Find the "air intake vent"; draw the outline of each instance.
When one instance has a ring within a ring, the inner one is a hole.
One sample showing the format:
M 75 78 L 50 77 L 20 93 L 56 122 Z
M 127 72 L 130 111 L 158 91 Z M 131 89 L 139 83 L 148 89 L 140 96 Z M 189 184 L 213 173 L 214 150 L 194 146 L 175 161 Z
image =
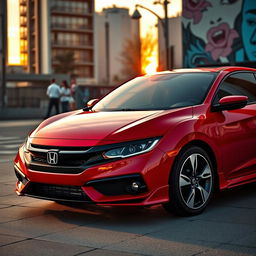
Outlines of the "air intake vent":
M 77 186 L 70 186 L 54 185 L 50 184 L 38 183 L 31 182 L 29 185 L 25 194 L 28 196 L 36 197 L 51 200 L 58 200 L 80 202 L 91 202 L 91 200 L 84 192 L 81 187 Z

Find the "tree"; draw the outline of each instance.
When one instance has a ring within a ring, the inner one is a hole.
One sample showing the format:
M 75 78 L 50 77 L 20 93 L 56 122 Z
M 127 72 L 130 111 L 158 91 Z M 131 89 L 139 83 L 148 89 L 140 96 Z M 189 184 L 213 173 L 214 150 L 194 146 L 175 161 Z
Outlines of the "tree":
M 74 52 L 70 51 L 65 53 L 64 53 L 61 55 L 57 55 L 55 58 L 55 62 L 56 60 L 57 64 L 54 69 L 55 69 L 55 73 L 67 74 L 71 74 L 72 75 L 74 71 L 75 67 L 75 65 Z
M 120 56 L 119 59 L 122 65 L 122 73 L 125 79 L 123 80 L 127 80 L 136 76 L 140 75 L 144 73 L 144 69 L 149 63 L 150 65 L 150 58 L 152 55 L 156 47 L 156 40 L 153 36 L 152 33 L 147 33 L 145 37 L 140 39 L 142 40 L 139 42 L 134 41 L 136 40 L 128 39 L 126 42 L 124 46 Z M 141 43 L 141 46 L 138 44 Z
M 128 39 L 125 43 L 123 49 L 123 50 L 120 55 L 119 60 L 121 62 L 122 66 L 121 72 L 124 78 L 124 80 L 127 80 L 136 76 L 140 75 L 141 71 L 140 62 L 140 47 L 139 42 L 137 42 L 131 39 Z

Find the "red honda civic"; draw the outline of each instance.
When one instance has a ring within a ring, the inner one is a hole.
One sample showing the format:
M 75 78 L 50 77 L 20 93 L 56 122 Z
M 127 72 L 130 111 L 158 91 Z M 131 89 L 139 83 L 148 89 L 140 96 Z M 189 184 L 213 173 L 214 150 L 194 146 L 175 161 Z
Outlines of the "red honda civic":
M 193 215 L 201 213 L 208 204 L 215 190 L 220 190 L 256 181 L 256 69 L 235 67 L 216 68 L 184 69 L 163 72 L 136 78 L 122 85 L 100 100 L 92 100 L 85 109 L 57 115 L 42 122 L 28 137 L 25 143 L 21 146 L 15 159 L 14 169 L 17 177 L 16 194 L 57 201 L 93 203 L 99 205 L 118 205 L 147 206 L 161 203 L 165 209 L 179 215 Z

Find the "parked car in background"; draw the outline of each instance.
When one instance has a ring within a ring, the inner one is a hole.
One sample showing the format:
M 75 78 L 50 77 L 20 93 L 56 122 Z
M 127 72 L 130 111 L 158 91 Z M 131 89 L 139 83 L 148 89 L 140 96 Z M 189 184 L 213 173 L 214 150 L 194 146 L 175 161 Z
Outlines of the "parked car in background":
M 256 181 L 256 70 L 251 68 L 229 67 L 215 68 L 183 69 L 163 72 L 136 78 L 124 84 L 100 100 L 93 100 L 83 109 L 54 116 L 42 122 L 28 137 L 25 143 L 20 148 L 15 160 L 14 168 L 18 179 L 16 187 L 17 194 L 58 201 L 72 201 L 105 205 L 124 205 L 143 206 L 162 204 L 167 210 L 179 215 L 194 215 L 202 212 L 208 204 L 215 190 L 221 190 Z

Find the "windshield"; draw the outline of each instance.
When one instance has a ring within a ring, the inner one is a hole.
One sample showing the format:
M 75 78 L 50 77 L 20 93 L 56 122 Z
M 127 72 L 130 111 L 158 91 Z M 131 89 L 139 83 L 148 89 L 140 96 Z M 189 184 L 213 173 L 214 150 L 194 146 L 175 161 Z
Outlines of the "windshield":
M 124 84 L 106 96 L 93 107 L 93 110 L 98 111 L 130 111 L 135 110 L 162 110 L 197 105 L 203 102 L 212 83 L 217 73 L 201 73 L 180 73 L 162 74 L 150 76 L 138 77 Z

